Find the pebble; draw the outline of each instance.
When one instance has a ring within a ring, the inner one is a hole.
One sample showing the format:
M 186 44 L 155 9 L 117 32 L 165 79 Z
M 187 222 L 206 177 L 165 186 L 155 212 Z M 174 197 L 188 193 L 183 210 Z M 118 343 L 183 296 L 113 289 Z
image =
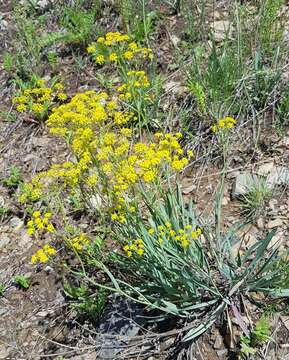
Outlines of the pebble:
M 1 249 L 8 245 L 11 240 L 7 235 L 1 235 L 0 238 L 0 249 Z
M 17 217 L 13 217 L 9 222 L 9 225 L 16 231 L 20 230 L 24 225 L 24 223 L 21 219 Z
M 257 222 L 257 226 L 260 230 L 264 229 L 265 225 L 264 218 L 258 218 Z
M 281 227 L 283 225 L 283 221 L 279 218 L 277 218 L 277 219 L 269 221 L 267 225 L 268 230 L 269 229 L 272 229 L 277 227 Z
M 0 207 L 4 207 L 5 205 L 5 201 L 4 197 L 0 195 Z
M 213 347 L 214 347 L 214 349 L 218 350 L 223 348 L 224 346 L 223 340 L 222 336 L 218 334 L 216 337 Z

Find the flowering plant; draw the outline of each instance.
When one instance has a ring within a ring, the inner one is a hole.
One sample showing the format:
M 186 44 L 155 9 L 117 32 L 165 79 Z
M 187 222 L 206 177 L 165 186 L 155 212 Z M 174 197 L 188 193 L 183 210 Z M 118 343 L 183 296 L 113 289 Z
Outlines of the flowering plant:
M 32 79 L 32 82 L 35 84 L 26 88 L 21 89 L 18 93 L 13 99 L 12 103 L 16 106 L 16 110 L 21 113 L 26 112 L 32 114 L 36 119 L 40 120 L 44 120 L 48 115 L 53 105 L 61 103 L 67 99 L 67 95 L 63 92 L 64 88 L 63 84 L 59 82 L 53 83 L 51 87 L 47 86 L 45 79 Z

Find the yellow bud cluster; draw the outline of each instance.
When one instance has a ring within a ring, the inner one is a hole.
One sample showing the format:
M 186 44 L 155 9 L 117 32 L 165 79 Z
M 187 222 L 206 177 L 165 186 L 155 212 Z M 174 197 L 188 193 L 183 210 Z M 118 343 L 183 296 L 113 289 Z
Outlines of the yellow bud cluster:
M 145 60 L 146 59 L 152 60 L 153 58 L 152 50 L 149 48 L 139 46 L 135 41 L 130 42 L 130 37 L 126 34 L 122 34 L 118 32 L 109 32 L 103 37 L 99 37 L 95 42 L 90 44 L 87 48 L 87 52 L 92 55 L 97 65 L 102 65 L 106 63 L 117 63 L 118 61 L 123 62 L 121 61 L 130 62 L 139 59 Z
M 176 230 L 173 229 L 173 225 L 169 222 L 167 222 L 163 225 L 160 225 L 155 228 L 148 229 L 148 234 L 154 237 L 157 241 L 159 245 L 163 245 L 165 243 L 169 241 L 174 241 L 180 244 L 184 249 L 188 248 L 192 240 L 197 240 L 202 233 L 202 229 L 198 227 L 194 229 L 191 225 L 187 225 L 183 228 Z
M 49 212 L 45 213 L 42 217 L 40 211 L 35 211 L 32 215 L 32 219 L 27 222 L 27 232 L 30 236 L 31 235 L 35 234 L 35 232 L 42 233 L 46 231 L 52 234 L 55 230 L 54 225 L 48 220 L 51 218 L 52 214 Z
M 45 245 L 42 249 L 38 250 L 33 256 L 32 254 L 31 260 L 32 264 L 39 263 L 46 263 L 49 261 L 50 257 L 56 254 L 56 250 L 50 245 Z
M 144 253 L 144 244 L 142 239 L 137 239 L 125 245 L 123 248 L 124 251 L 128 257 L 131 257 L 134 253 L 140 256 L 142 256 Z
M 128 100 L 132 98 L 133 97 L 134 98 L 138 96 L 142 97 L 142 99 L 147 100 L 151 100 L 151 96 L 145 93 L 149 91 L 150 84 L 149 79 L 144 71 L 130 71 L 128 72 L 127 73 L 127 81 L 123 84 L 118 86 L 117 88 L 119 99 L 124 100 Z
M 73 248 L 74 250 L 78 252 L 82 252 L 90 243 L 90 241 L 88 237 L 83 233 L 81 233 L 81 234 L 67 241 L 69 247 Z
M 234 118 L 230 117 L 226 117 L 226 118 L 221 119 L 217 122 L 219 123 L 214 124 L 211 129 L 214 134 L 220 130 L 226 129 L 230 129 L 234 128 L 237 122 Z
M 27 111 L 32 113 L 36 118 L 43 118 L 55 103 L 58 103 L 58 101 L 63 101 L 67 99 L 67 95 L 65 93 L 61 92 L 64 88 L 61 83 L 57 83 L 48 88 L 46 85 L 46 81 L 43 79 L 41 79 L 36 82 L 36 86 L 21 91 L 19 96 L 14 97 L 12 101 L 15 106 L 18 112 L 23 112 Z

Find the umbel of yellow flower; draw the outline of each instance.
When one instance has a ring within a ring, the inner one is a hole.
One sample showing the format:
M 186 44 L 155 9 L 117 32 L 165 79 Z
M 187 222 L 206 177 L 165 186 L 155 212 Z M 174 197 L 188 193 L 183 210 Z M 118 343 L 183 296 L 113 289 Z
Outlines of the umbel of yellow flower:
M 19 112 L 23 112 L 27 111 L 31 112 L 34 116 L 39 118 L 43 115 L 50 109 L 53 104 L 67 99 L 67 95 L 63 92 L 64 86 L 60 83 L 55 84 L 50 87 L 46 86 L 46 81 L 43 79 L 39 79 L 36 83 L 35 87 L 28 88 L 22 91 L 19 96 L 14 97 L 12 101 L 14 105 L 17 105 L 15 109 Z
M 226 129 L 230 129 L 234 128 L 237 122 L 234 118 L 230 117 L 228 117 L 220 119 L 217 123 L 212 126 L 212 132 L 216 133 L 219 130 Z
M 42 249 L 38 250 L 33 256 L 32 254 L 31 260 L 32 264 L 39 263 L 45 263 L 49 261 L 50 257 L 56 254 L 56 250 L 50 245 L 45 245 Z
M 137 239 L 131 242 L 132 243 L 126 244 L 123 248 L 123 249 L 128 257 L 130 257 L 134 254 L 141 256 L 144 254 L 144 244 L 142 239 Z
M 129 63 L 136 60 L 137 58 L 141 60 L 147 59 L 152 60 L 153 56 L 152 49 L 139 46 L 136 42 L 128 42 L 131 40 L 127 34 L 122 34 L 119 32 L 108 32 L 107 34 L 101 37 L 97 38 L 96 42 L 90 44 L 87 48 L 87 52 L 92 55 L 95 61 L 98 65 L 102 65 L 109 62 L 116 63 L 120 60 Z
M 35 234 L 35 232 L 42 232 L 46 231 L 50 233 L 54 233 L 55 229 L 53 225 L 49 220 L 51 218 L 52 214 L 49 212 L 45 213 L 42 217 L 40 211 L 35 211 L 32 215 L 32 219 L 27 222 L 27 232 L 30 236 L 31 235 Z
M 194 229 L 191 225 L 187 225 L 182 229 L 174 230 L 171 222 L 167 221 L 164 225 L 160 225 L 155 228 L 148 229 L 148 234 L 155 238 L 160 246 L 162 246 L 166 243 L 171 242 L 175 242 L 178 244 L 180 244 L 183 249 L 187 249 L 190 245 L 192 241 L 194 241 L 198 239 L 202 233 L 202 229 L 198 227 Z

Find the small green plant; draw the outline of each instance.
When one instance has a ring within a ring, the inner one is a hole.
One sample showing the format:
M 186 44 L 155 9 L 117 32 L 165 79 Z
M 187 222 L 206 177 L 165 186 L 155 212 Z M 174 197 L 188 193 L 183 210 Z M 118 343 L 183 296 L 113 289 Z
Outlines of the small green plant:
M 242 335 L 240 340 L 240 344 L 241 348 L 240 350 L 242 355 L 248 357 L 249 355 L 253 355 L 258 351 L 258 347 L 262 345 L 266 342 L 271 339 L 270 335 L 271 331 L 270 325 L 268 320 L 266 317 L 262 316 L 257 322 L 254 329 L 252 331 L 250 335 L 251 336 L 246 336 Z
M 248 187 L 248 192 L 240 198 L 242 211 L 245 216 L 249 218 L 255 217 L 259 215 L 264 211 L 265 206 L 268 201 L 272 198 L 273 194 L 273 190 L 268 184 L 265 178 L 261 177 L 254 177 L 251 184 Z
M 284 4 L 284 0 L 266 0 L 262 3 L 259 17 L 260 15 L 259 22 L 259 27 L 258 31 L 260 39 L 260 43 L 264 53 L 271 55 L 274 50 L 272 47 L 277 47 L 282 39 L 282 28 L 281 24 L 279 20 L 280 12 L 281 9 Z
M 3 206 L 0 205 L 0 219 L 2 216 L 2 218 L 6 216 L 9 212 L 9 209 L 7 207 Z
M 14 66 L 14 57 L 11 53 L 7 52 L 5 54 L 4 52 L 3 59 L 3 66 L 5 70 L 6 71 L 10 73 L 13 70 Z
M 74 286 L 66 282 L 64 285 L 64 292 L 66 296 L 70 299 L 70 307 L 78 313 L 81 314 L 87 314 L 93 316 L 100 316 L 103 311 L 104 307 L 106 303 L 107 295 L 107 291 L 102 289 L 98 290 L 96 294 L 93 294 L 86 284 L 82 284 L 79 286 Z
M 14 112 L 12 111 L 0 111 L 0 116 L 3 120 L 3 121 L 11 123 L 15 122 L 17 119 L 17 117 L 16 117 Z
M 14 282 L 22 289 L 26 290 L 28 289 L 30 285 L 29 280 L 28 278 L 22 275 L 16 275 L 14 278 Z
M 20 185 L 22 184 L 23 180 L 22 176 L 21 171 L 17 166 L 14 165 L 9 168 L 9 176 L 5 179 L 3 180 L 3 184 L 8 187 L 11 188 L 16 188 Z
M 4 296 L 4 293 L 6 289 L 6 286 L 2 283 L 0 283 L 0 297 Z
M 289 87 L 287 86 L 284 90 L 280 100 L 276 107 L 277 117 L 276 125 L 277 129 L 281 130 L 285 127 L 289 125 Z
M 88 10 L 84 10 L 81 6 L 81 2 L 76 2 L 74 6 L 67 6 L 62 8 L 63 13 L 60 22 L 62 26 L 66 29 L 68 33 L 66 37 L 65 36 L 65 41 L 85 46 L 99 33 L 98 24 L 97 26 L 96 16 L 98 12 L 99 8 L 99 2 L 95 1 L 93 6 Z

